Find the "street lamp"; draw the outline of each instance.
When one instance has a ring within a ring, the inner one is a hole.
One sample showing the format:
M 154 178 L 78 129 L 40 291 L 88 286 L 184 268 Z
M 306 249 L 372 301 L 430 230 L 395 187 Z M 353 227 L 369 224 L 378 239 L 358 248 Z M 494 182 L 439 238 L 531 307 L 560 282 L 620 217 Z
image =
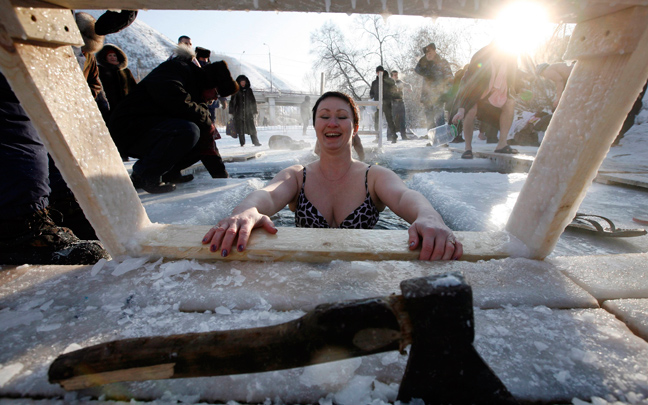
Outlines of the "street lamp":
M 238 61 L 239 61 L 239 73 L 241 73 L 241 60 L 243 56 L 244 52 L 245 54 L 245 49 L 241 54 Z
M 271 89 L 271 93 L 273 90 L 273 79 L 272 75 L 271 58 L 271 54 L 270 47 L 268 44 L 264 43 L 262 44 L 268 47 L 269 55 L 269 67 L 270 73 Z

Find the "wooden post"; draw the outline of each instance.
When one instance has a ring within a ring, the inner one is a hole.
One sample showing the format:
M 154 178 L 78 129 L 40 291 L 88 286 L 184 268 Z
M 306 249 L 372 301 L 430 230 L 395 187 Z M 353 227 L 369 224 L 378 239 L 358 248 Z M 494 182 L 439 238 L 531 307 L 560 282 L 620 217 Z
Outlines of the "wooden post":
M 543 141 L 506 226 L 506 230 L 525 244 L 530 258 L 542 259 L 551 253 L 564 229 L 572 220 L 611 145 L 618 133 L 626 116 L 648 78 L 648 7 L 632 7 L 619 12 L 577 24 L 564 59 L 577 61 L 569 79 L 557 109 L 548 127 Z
M 48 150 L 100 239 L 112 256 L 137 253 L 139 243 L 130 239 L 150 223 L 91 93 L 70 45 L 83 45 L 72 13 L 65 9 L 37 9 L 12 7 L 8 0 L 0 0 L 0 11 L 2 26 L 0 30 L 0 68 L 35 126 Z

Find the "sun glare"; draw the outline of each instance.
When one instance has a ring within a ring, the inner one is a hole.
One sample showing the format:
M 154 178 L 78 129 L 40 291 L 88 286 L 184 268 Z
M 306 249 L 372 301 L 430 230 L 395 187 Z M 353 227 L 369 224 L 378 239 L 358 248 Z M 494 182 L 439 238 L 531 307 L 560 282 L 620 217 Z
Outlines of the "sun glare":
M 520 1 L 509 5 L 501 12 L 496 20 L 496 28 L 497 30 L 496 41 L 499 47 L 508 52 L 515 53 L 521 53 L 523 52 L 532 54 L 542 41 L 546 39 L 547 33 L 552 31 L 548 22 L 547 11 L 540 3 Z

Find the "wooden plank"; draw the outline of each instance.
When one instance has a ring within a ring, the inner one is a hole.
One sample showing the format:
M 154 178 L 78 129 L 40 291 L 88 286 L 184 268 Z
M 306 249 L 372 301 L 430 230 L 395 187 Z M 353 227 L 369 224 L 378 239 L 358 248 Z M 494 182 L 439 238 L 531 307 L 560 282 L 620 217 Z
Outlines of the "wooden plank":
M 581 23 L 576 26 L 564 56 L 564 60 L 584 60 L 588 58 L 594 58 L 632 53 L 637 47 L 640 39 L 645 29 L 645 25 L 648 18 L 648 7 L 632 7 L 594 20 Z
M 2 23 L 10 37 L 19 39 L 24 42 L 37 43 L 48 46 L 55 45 L 68 45 L 83 46 L 83 40 L 77 28 L 74 17 L 69 10 L 58 8 L 33 8 L 15 7 L 14 13 L 8 12 L 3 12 Z M 9 0 L 0 0 L 0 5 L 3 10 L 11 10 L 12 7 Z
M 114 0 L 106 1 L 88 0 L 48 0 L 49 3 L 72 9 L 110 9 L 205 10 L 280 11 L 321 12 L 392 15 L 408 15 L 438 17 L 476 18 L 493 19 L 510 0 L 481 0 L 477 1 L 455 0 L 406 0 L 359 1 L 339 0 L 284 0 L 280 1 L 272 0 Z M 647 0 L 589 0 L 585 3 L 574 1 L 553 1 L 547 11 L 549 20 L 555 22 L 575 23 L 595 18 L 636 5 L 648 5 Z M 36 0 L 12 0 L 13 4 L 28 7 Z
M 22 43 L 20 38 L 9 39 L 6 31 L 0 29 L 3 44 L 12 44 L 0 48 L 0 67 L 39 133 L 44 143 L 102 242 L 111 255 L 135 254 L 139 245 L 131 243 L 130 238 L 144 227 L 150 225 L 149 220 L 91 94 L 76 58 L 69 46 L 57 47 L 45 47 Z M 48 26 L 55 23 L 68 24 L 66 19 L 49 21 L 45 19 L 35 21 Z M 0 7 L 2 19 L 14 12 L 3 3 Z M 78 31 L 75 23 L 72 29 Z
M 616 184 L 627 185 L 644 188 L 648 188 L 648 173 L 600 173 L 600 171 L 594 181 L 605 184 Z
M 551 121 L 533 164 L 506 226 L 507 230 L 522 241 L 529 249 L 531 258 L 543 259 L 552 251 L 560 235 L 574 216 L 609 149 L 617 135 L 626 116 L 648 77 L 648 46 L 642 45 L 633 50 L 626 49 L 623 54 L 599 57 L 587 57 L 577 62 L 571 74 L 558 107 Z M 633 26 L 640 24 L 643 29 L 638 44 L 648 44 L 648 19 L 642 11 L 641 19 L 625 23 L 620 19 L 616 30 L 638 33 Z M 579 41 L 573 35 L 571 41 Z
M 419 252 L 407 249 L 408 234 L 406 230 L 356 230 L 289 228 L 280 227 L 277 235 L 271 235 L 262 230 L 254 230 L 248 246 L 244 252 L 232 252 L 224 259 L 219 252 L 209 252 L 209 246 L 201 243 L 202 236 L 209 230 L 210 226 L 198 226 L 165 224 L 152 226 L 141 241 L 142 249 L 141 254 L 172 259 L 196 259 L 212 261 L 226 260 L 231 261 L 281 261 L 326 262 L 336 260 L 417 260 Z M 461 260 L 474 261 L 510 257 L 512 252 L 519 251 L 514 240 L 505 232 L 454 232 L 458 240 L 464 244 L 464 254 Z

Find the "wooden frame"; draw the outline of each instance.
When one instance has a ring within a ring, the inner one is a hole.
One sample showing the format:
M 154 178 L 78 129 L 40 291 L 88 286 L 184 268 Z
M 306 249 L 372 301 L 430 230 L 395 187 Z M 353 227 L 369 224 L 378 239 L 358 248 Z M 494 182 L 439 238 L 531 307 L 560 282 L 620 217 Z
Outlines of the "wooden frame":
M 69 45 L 81 45 L 81 39 L 69 9 L 86 8 L 263 10 L 428 15 L 456 17 L 489 18 L 507 1 L 485 0 L 473 3 L 460 0 L 447 0 L 443 2 L 388 0 L 381 2 L 322 1 L 318 0 L 254 1 L 228 0 L 215 1 L 161 0 L 54 0 L 47 2 L 35 0 L 0 0 L 0 67 L 27 112 L 99 237 L 111 255 L 146 255 L 177 258 L 223 259 L 199 242 L 205 228 L 152 224 L 147 216 L 100 115 Z M 628 110 L 648 77 L 648 0 L 623 0 L 614 2 L 593 0 L 584 9 L 574 2 L 555 3 L 553 19 L 578 23 L 566 56 L 578 61 L 506 228 L 510 234 L 457 232 L 465 246 L 465 259 L 472 260 L 496 258 L 525 251 L 527 257 L 541 259 L 550 253 L 562 232 L 576 211 L 618 131 Z M 351 231 L 334 230 L 315 235 L 310 230 L 282 228 L 276 237 L 258 231 L 245 253 L 232 253 L 226 260 L 301 260 L 314 261 L 340 259 L 378 260 L 395 259 L 415 259 L 418 255 L 406 248 L 406 231 Z M 590 105 L 589 100 L 604 100 Z M 564 147 L 575 144 L 583 147 Z

